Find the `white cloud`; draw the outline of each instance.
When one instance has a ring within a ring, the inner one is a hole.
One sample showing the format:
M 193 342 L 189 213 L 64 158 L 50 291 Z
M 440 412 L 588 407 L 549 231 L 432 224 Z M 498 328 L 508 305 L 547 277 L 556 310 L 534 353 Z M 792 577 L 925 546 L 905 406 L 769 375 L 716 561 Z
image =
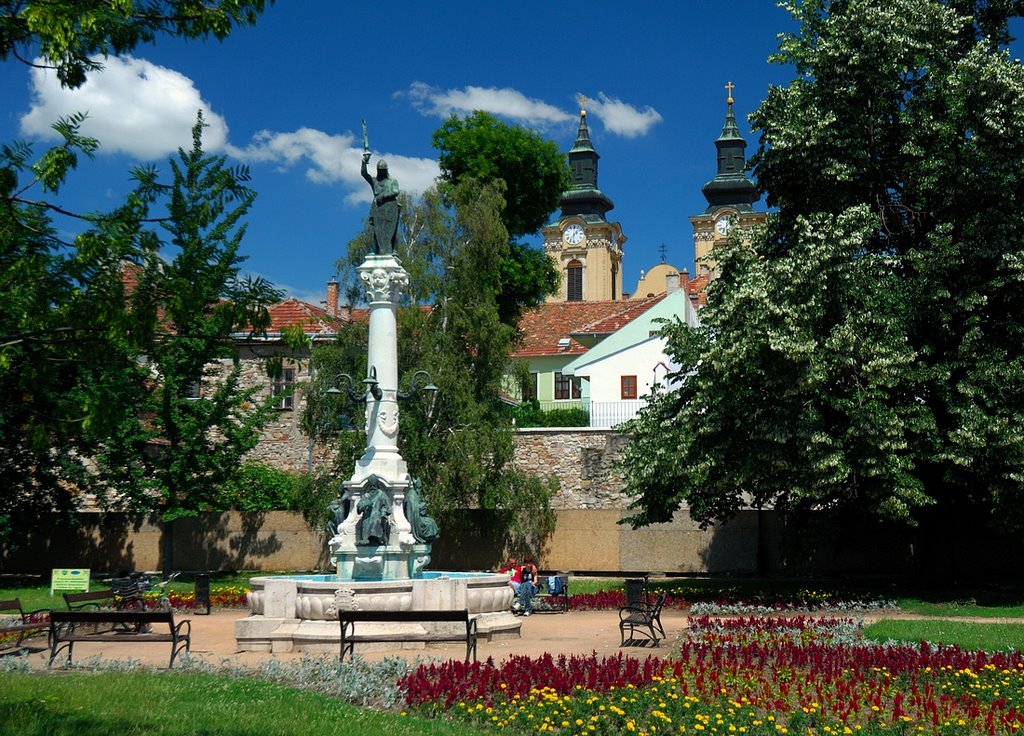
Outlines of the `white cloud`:
M 489 88 L 470 86 L 460 89 L 441 90 L 421 82 L 414 82 L 403 95 L 407 95 L 415 108 L 423 114 L 445 118 L 453 114 L 466 114 L 476 110 L 481 110 L 531 126 L 540 127 L 572 121 L 574 116 L 542 101 L 529 98 L 517 90 L 509 88 Z
M 344 200 L 350 204 L 370 202 L 371 190 L 361 176 L 360 169 L 362 146 L 355 146 L 355 136 L 350 133 L 331 135 L 315 129 L 303 127 L 293 132 L 260 131 L 246 148 L 228 147 L 230 154 L 242 160 L 251 162 L 276 163 L 281 171 L 297 165 L 306 165 L 305 177 L 316 184 L 342 183 L 350 190 Z M 385 153 L 376 157 L 369 167 L 374 171 L 377 158 L 382 157 L 388 162 L 389 171 L 399 182 L 402 191 L 417 195 L 432 185 L 439 174 L 438 164 L 434 160 Z
M 616 98 L 609 97 L 599 91 L 597 99 L 588 101 L 588 111 L 601 120 L 604 126 L 609 132 L 629 138 L 634 138 L 644 135 L 655 125 L 661 122 L 663 118 L 654 108 L 647 106 L 641 110 Z
M 60 118 L 80 111 L 88 116 L 80 131 L 101 141 L 101 152 L 122 152 L 144 160 L 162 158 L 181 148 L 191 149 L 191 131 L 200 108 L 208 126 L 203 135 L 204 149 L 215 152 L 225 147 L 228 131 L 226 120 L 213 112 L 189 78 L 173 70 L 134 57 L 108 57 L 101 60 L 105 70 L 90 75 L 79 89 L 62 89 L 53 70 L 34 68 L 31 73 L 32 95 L 31 109 L 20 120 L 22 134 L 54 140 L 57 136 L 50 126 Z

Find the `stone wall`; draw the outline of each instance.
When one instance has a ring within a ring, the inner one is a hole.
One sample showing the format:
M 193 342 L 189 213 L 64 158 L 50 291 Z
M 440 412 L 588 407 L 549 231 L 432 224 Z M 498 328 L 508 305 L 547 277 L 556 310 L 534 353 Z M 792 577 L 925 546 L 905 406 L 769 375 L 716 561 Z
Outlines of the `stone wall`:
M 572 428 L 535 428 L 517 430 L 515 462 L 518 467 L 532 474 L 558 477 L 561 489 L 552 501 L 553 509 L 595 509 L 616 510 L 628 507 L 629 499 L 622 494 L 623 480 L 620 472 L 614 468 L 614 462 L 620 456 L 628 441 L 624 436 L 610 429 Z
M 306 397 L 310 379 L 310 362 L 307 354 L 300 354 L 285 362 L 284 366 L 294 371 L 295 387 L 290 407 L 278 407 L 276 418 L 267 424 L 258 445 L 247 454 L 247 459 L 264 463 L 289 472 L 307 473 L 317 469 L 330 467 L 333 460 L 333 452 L 330 447 L 315 443 L 302 431 L 301 420 L 306 404 Z M 266 371 L 266 360 L 282 350 L 279 345 L 272 343 L 245 346 L 241 348 L 241 369 L 240 384 L 243 388 L 256 387 L 260 390 L 256 396 L 262 400 L 270 395 L 272 382 Z

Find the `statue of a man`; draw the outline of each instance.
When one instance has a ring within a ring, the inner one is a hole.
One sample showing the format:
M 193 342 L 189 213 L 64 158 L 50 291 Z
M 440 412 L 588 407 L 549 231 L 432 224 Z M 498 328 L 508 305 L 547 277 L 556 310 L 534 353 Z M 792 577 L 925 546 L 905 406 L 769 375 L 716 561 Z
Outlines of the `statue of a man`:
M 368 172 L 367 165 L 371 156 L 369 150 L 365 150 L 362 157 L 361 174 L 369 184 L 374 194 L 370 209 L 370 221 L 373 234 L 373 253 L 380 255 L 392 255 L 396 249 L 397 233 L 400 211 L 400 206 L 398 201 L 399 187 L 397 180 L 389 176 L 387 163 L 381 158 L 377 163 L 377 175 L 374 179 Z
M 329 504 L 328 509 L 329 517 L 326 526 L 328 540 L 337 535 L 338 531 L 344 522 L 348 515 L 350 504 L 350 500 L 346 499 L 337 498 Z
M 405 513 L 410 523 L 413 536 L 419 543 L 429 543 L 437 539 L 440 535 L 437 523 L 428 513 L 427 499 L 422 492 L 422 481 L 418 478 L 412 478 L 406 494 Z
M 383 489 L 377 476 L 371 476 L 357 506 L 357 510 L 361 515 L 357 544 L 362 545 L 384 545 L 388 543 L 391 508 L 391 500 Z

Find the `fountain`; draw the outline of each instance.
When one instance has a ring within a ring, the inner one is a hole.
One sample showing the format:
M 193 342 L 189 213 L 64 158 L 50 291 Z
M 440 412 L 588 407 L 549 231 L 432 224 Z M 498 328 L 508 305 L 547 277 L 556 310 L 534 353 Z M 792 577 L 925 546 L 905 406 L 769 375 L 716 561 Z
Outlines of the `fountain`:
M 513 594 L 504 575 L 489 573 L 426 572 L 433 540 L 438 527 L 428 515 L 419 480 L 411 477 L 398 449 L 399 402 L 423 391 L 436 391 L 425 371 L 415 372 L 406 391 L 399 390 L 397 351 L 396 306 L 410 278 L 393 252 L 398 221 L 397 182 L 389 176 L 386 163 L 379 161 L 375 180 L 366 170 L 370 156 L 364 127 L 363 175 L 375 193 L 370 212 L 374 246 L 357 271 L 369 297 L 368 371 L 359 392 L 351 376 L 339 375 L 352 399 L 365 404 L 367 446 L 350 479 L 343 483 L 339 501 L 332 505 L 335 516 L 328 545 L 335 575 L 270 576 L 251 578 L 250 616 L 236 622 L 235 632 L 238 651 L 337 651 L 340 643 L 339 606 L 361 610 L 468 609 L 476 618 L 480 639 L 518 638 L 521 623 L 509 611 Z M 336 384 L 329 393 L 342 393 Z

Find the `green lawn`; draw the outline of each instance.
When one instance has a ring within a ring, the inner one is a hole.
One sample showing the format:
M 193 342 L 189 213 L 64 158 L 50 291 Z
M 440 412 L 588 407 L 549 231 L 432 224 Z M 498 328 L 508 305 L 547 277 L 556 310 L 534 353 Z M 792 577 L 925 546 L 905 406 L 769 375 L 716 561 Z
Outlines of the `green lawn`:
M 922 600 L 918 598 L 900 598 L 898 602 L 899 610 L 929 616 L 1002 618 L 1024 618 L 1024 603 L 1018 599 L 1001 602 L 990 602 L 986 604 L 981 604 L 972 600 L 962 600 L 955 598 L 948 600 Z
M 364 736 L 371 733 L 392 736 L 475 736 L 486 732 L 465 724 L 428 720 L 352 706 L 325 695 L 256 680 L 189 674 L 131 672 L 125 673 L 0 674 L 0 732 L 29 736 L 109 736 L 113 734 L 151 734 L 157 736 L 307 736 L 324 733 L 333 736 Z
M 956 645 L 966 650 L 983 650 L 993 652 L 1013 649 L 1024 651 L 1024 623 L 980 623 L 951 620 L 918 620 L 884 619 L 864 628 L 865 639 L 883 642 L 890 640 L 915 644 L 924 641 L 934 644 Z
M 65 605 L 60 592 L 50 595 L 48 578 L 23 576 L 10 578 L 0 581 L 0 601 L 20 597 L 23 607 L 27 610 L 46 608 L 64 609 Z M 258 573 L 219 573 L 210 573 L 211 588 L 234 586 L 249 586 L 249 580 Z M 195 577 L 194 573 L 182 573 L 170 586 L 171 590 L 186 593 L 194 590 Z M 91 579 L 90 591 L 110 589 L 109 577 Z M 161 576 L 153 575 L 151 579 L 154 585 L 162 580 Z

